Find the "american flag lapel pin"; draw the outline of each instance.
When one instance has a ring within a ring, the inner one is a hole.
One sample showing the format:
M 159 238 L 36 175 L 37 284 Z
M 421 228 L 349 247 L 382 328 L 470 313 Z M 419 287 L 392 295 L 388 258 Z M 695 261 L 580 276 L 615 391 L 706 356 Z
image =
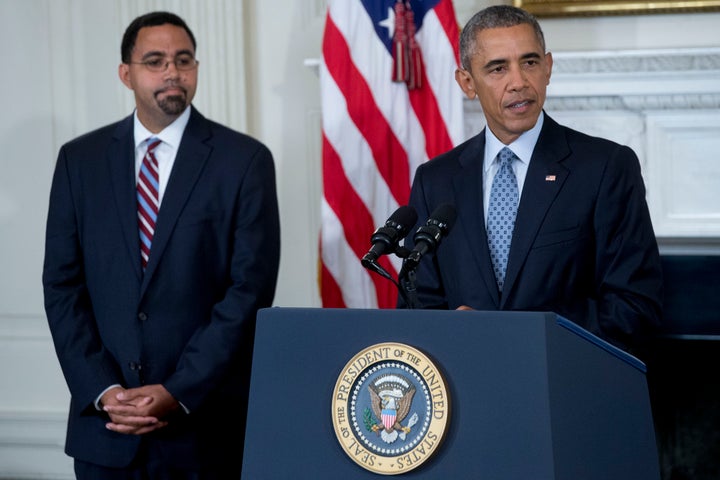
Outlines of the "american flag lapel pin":
M 553 182 L 556 181 L 556 175 L 546 175 L 545 177 L 545 181 L 549 182 Z

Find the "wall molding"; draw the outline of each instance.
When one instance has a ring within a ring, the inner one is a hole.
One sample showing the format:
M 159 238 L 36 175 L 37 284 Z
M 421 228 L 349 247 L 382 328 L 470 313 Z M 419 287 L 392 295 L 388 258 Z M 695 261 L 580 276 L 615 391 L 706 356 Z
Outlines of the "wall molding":
M 718 80 L 720 73 L 720 48 L 689 49 L 614 51 L 582 52 L 562 52 L 554 53 L 553 73 L 548 90 L 548 97 L 618 96 L 629 97 L 634 96 L 651 98 L 655 96 L 661 97 L 682 95 L 699 96 L 718 93 Z
M 720 93 L 706 93 L 704 94 L 686 94 L 666 95 L 590 96 L 554 97 L 548 98 L 545 105 L 546 109 L 555 111 L 570 110 L 629 110 L 633 111 L 648 110 L 710 109 L 720 109 Z
M 689 71 L 720 70 L 720 48 L 708 48 L 706 49 L 669 49 L 647 50 L 604 51 L 590 52 L 561 52 L 553 55 L 555 62 L 553 69 L 554 74 L 626 73 L 635 76 L 644 73 L 669 72 L 678 72 L 685 73 Z
M 57 480 L 74 480 L 72 459 L 64 453 L 66 422 L 66 412 L 39 411 L 23 411 L 1 410 L 0 415 L 0 478 L 17 480 L 21 479 L 34 480 L 48 479 Z
M 58 448 L 62 451 L 64 447 L 67 419 L 67 412 L 45 411 L 23 411 L 1 410 L 0 415 L 0 447 L 9 445 L 16 446 L 43 447 Z

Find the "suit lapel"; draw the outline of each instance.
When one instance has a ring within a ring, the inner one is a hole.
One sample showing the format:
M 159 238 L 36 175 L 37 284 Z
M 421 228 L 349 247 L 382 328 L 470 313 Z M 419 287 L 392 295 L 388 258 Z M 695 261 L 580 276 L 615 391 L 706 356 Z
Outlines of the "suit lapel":
M 127 252 L 138 280 L 142 277 L 138 231 L 136 188 L 134 155 L 133 116 L 130 116 L 120 122 L 113 135 L 113 142 L 107 150 L 107 157 L 111 180 L 110 183 L 117 209 L 118 216 Z
M 562 128 L 545 114 L 544 125 L 533 153 L 528 169 L 524 184 L 521 200 L 518 209 L 508 261 L 502 307 L 512 289 L 545 217 L 547 211 L 563 185 L 569 173 L 565 166 L 561 163 L 570 153 Z
M 211 135 L 206 119 L 193 108 L 188 124 L 183 134 L 182 138 L 160 208 L 148 263 L 142 283 L 141 294 L 145 291 L 160 261 L 180 215 L 190 196 L 212 149 L 203 142 Z
M 462 168 L 456 174 L 453 182 L 456 194 L 456 205 L 463 205 L 476 206 L 476 208 L 460 208 L 458 214 L 459 222 L 469 248 L 489 292 L 494 292 L 495 303 L 499 304 L 499 297 L 488 246 L 484 216 L 483 193 L 483 163 L 485 143 L 485 135 L 484 130 L 474 138 L 469 147 L 463 151 L 458 160 Z

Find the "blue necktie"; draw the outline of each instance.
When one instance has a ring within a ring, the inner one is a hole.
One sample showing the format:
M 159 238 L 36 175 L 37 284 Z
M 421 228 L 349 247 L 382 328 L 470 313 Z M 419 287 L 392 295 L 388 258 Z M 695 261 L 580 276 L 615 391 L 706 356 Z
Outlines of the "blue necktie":
M 517 158 L 510 149 L 504 147 L 498 155 L 500 166 L 498 171 L 493 180 L 488 209 L 487 233 L 492 262 L 499 290 L 503 290 L 508 258 L 519 198 L 519 194 L 517 180 L 511 165 L 513 160 Z

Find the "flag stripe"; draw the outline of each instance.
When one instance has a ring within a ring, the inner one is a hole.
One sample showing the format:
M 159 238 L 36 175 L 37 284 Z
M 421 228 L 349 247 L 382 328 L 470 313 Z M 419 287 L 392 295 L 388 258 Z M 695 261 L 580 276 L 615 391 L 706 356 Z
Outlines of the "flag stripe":
M 459 32 L 451 0 L 410 0 L 405 4 L 412 7 L 415 25 L 395 21 L 395 0 L 329 0 L 322 49 L 320 76 L 322 112 L 323 198 L 321 220 L 319 280 L 323 307 L 394 308 L 397 298 L 397 286 L 387 279 L 363 268 L 360 260 L 370 247 L 370 236 L 399 206 L 407 203 L 414 170 L 424 162 L 462 142 L 462 93 L 455 83 L 454 72 L 457 67 Z M 409 48 L 401 52 L 405 63 L 401 66 L 419 74 L 419 83 L 407 77 L 393 81 L 395 63 L 392 50 L 397 47 Z M 403 261 L 396 255 L 384 255 L 377 262 L 395 278 Z M 396 26 L 408 32 L 404 45 L 392 42 Z M 415 53 L 414 46 L 419 46 L 421 63 Z
M 328 182 L 326 187 L 324 184 L 325 199 L 332 210 L 342 218 L 352 218 L 352 221 L 342 223 L 342 233 L 357 258 L 362 257 L 369 247 L 367 232 L 373 230 L 374 223 L 365 205 L 345 178 L 339 157 L 329 144 L 324 139 L 323 144 L 323 162 L 324 182 Z M 374 275 L 371 279 L 378 285 L 383 280 Z
M 453 60 L 457 62 L 458 61 L 459 47 L 459 38 L 460 30 L 455 17 L 454 8 L 451 0 L 440 0 L 433 10 L 433 15 L 436 17 L 439 24 L 445 32 L 445 37 L 441 43 L 447 42 L 453 52 Z
M 463 96 L 462 92 L 456 83 L 454 73 L 459 64 L 459 27 L 455 21 L 451 2 L 447 0 L 441 0 L 436 8 L 425 16 L 423 27 L 418 33 L 419 41 L 422 46 L 426 67 L 425 72 L 432 91 L 436 98 L 436 103 L 441 114 L 445 127 L 454 145 L 461 143 L 465 138 L 463 127 L 463 111 L 461 107 Z
M 323 305 L 328 307 L 369 308 L 377 308 L 377 303 L 375 289 L 369 273 L 362 267 L 358 258 L 349 246 L 342 233 L 342 224 L 334 212 L 324 200 L 322 206 L 322 245 L 323 261 L 327 270 L 342 289 L 342 297 L 344 305 L 330 303 L 330 299 L 323 297 Z
M 368 247 L 368 239 L 362 235 L 373 228 L 374 223 L 365 205 L 345 177 L 340 159 L 330 144 L 323 138 L 323 177 L 325 199 L 333 211 L 341 217 L 352 216 L 352 221 L 343 223 L 343 233 L 349 244 L 358 257 L 362 256 Z
M 410 92 L 410 102 L 417 115 L 421 120 L 425 137 L 427 156 L 431 158 L 451 149 L 453 145 L 445 127 L 445 124 L 440 113 L 433 91 L 427 88 L 420 90 L 414 90 Z M 424 70 L 422 73 L 423 83 L 428 83 Z
M 425 147 L 425 134 L 413 110 L 408 108 L 409 100 L 409 92 L 404 84 L 388 81 L 392 77 L 393 67 L 392 57 L 385 44 L 380 41 L 365 41 L 350 51 L 351 57 L 350 61 L 365 75 L 365 79 L 372 93 L 375 104 L 389 123 L 392 133 L 400 142 L 406 152 L 406 157 L 410 163 L 407 182 L 411 182 L 415 167 L 428 159 Z M 360 2 L 356 1 L 331 3 L 330 10 L 336 25 L 346 38 L 353 36 L 357 38 L 378 39 L 375 26 Z M 393 211 L 397 206 L 388 205 L 376 204 L 381 213 L 379 217 Z M 384 221 L 386 218 L 375 218 L 378 223 Z M 403 204 L 407 199 L 403 199 L 399 204 Z M 330 109 L 325 107 L 323 114 Z M 328 101 L 325 105 L 332 106 Z
M 327 67 L 346 99 L 349 115 L 369 144 L 378 168 L 398 203 L 405 203 L 409 195 L 407 154 L 391 130 L 386 120 L 375 104 L 372 93 L 365 79 L 352 62 L 346 62 L 350 57 L 349 48 L 344 38 L 337 29 L 331 19 L 328 18 L 323 45 L 323 54 Z
M 342 290 L 329 270 L 324 262 L 321 262 L 320 285 L 321 290 L 326 303 L 332 304 L 336 308 L 346 308 L 347 306 L 344 301 L 343 297 Z M 322 247 L 321 249 L 321 257 L 322 255 Z
M 345 98 L 339 90 L 332 78 L 321 64 L 320 79 L 325 102 L 335 106 L 323 113 L 323 132 L 326 140 L 340 157 L 342 162 L 342 168 L 348 181 L 370 211 L 373 216 L 373 225 L 383 221 L 382 214 L 389 209 L 393 211 L 397 208 L 398 204 L 393 198 L 387 185 L 378 171 L 371 151 L 366 140 L 358 130 L 347 113 Z M 371 206 L 383 206 L 381 216 L 376 216 Z M 333 188 L 332 184 L 324 183 L 329 188 Z

